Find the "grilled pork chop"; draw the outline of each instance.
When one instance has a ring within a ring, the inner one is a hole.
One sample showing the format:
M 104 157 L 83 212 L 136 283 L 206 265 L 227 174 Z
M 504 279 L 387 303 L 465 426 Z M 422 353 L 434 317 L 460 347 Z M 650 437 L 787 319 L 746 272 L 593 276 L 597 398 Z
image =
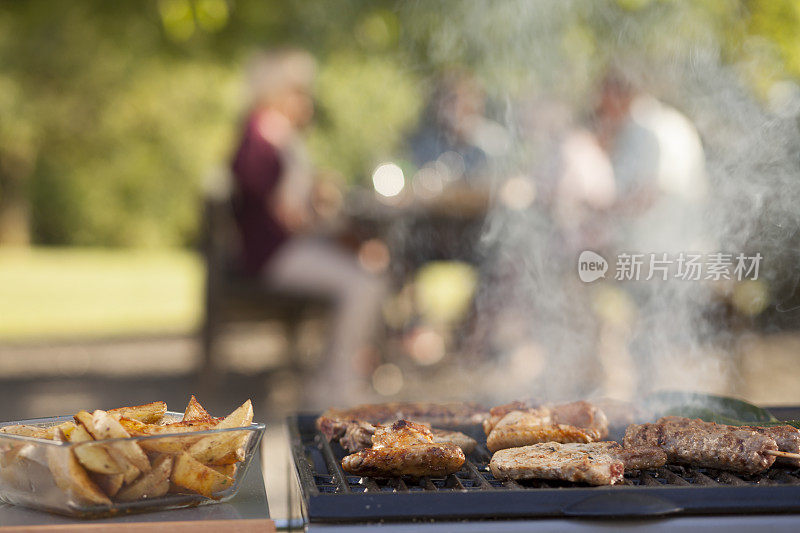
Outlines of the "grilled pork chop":
M 494 454 L 489 466 L 494 476 L 499 479 L 546 479 L 585 483 L 593 485 L 613 485 L 623 479 L 625 469 L 639 469 L 660 467 L 666 463 L 666 455 L 659 448 L 643 447 L 624 449 L 617 443 L 606 441 L 591 443 L 575 443 L 563 444 L 552 442 L 501 450 Z
M 512 411 L 507 414 L 496 424 L 487 437 L 487 448 L 492 452 L 504 449 L 549 442 L 568 443 L 587 443 L 601 440 L 601 434 L 597 429 L 584 428 L 552 422 L 553 418 L 548 415 L 542 417 L 541 410 L 534 410 L 534 412 Z
M 323 415 L 317 419 L 317 426 L 329 441 L 338 440 L 342 447 L 351 452 L 355 452 L 373 446 L 372 438 L 376 430 L 382 425 L 356 420 L 346 420 L 330 418 Z M 461 448 L 465 454 L 471 453 L 477 445 L 476 441 L 462 432 L 434 428 L 430 428 L 435 443 L 452 442 Z M 428 428 L 427 424 L 422 424 Z
M 586 401 L 579 401 L 556 405 L 544 405 L 534 406 L 534 402 L 522 401 L 516 401 L 490 409 L 489 416 L 482 422 L 487 437 L 498 423 L 510 413 L 517 411 L 527 413 L 533 417 L 537 417 L 540 421 L 537 425 L 562 424 L 595 431 L 599 434 L 599 438 L 606 438 L 608 434 L 608 421 L 603 411 L 596 406 Z
M 347 409 L 330 409 L 321 416 L 336 419 L 365 421 L 374 424 L 383 424 L 402 419 L 425 423 L 435 426 L 450 426 L 479 424 L 489 415 L 486 409 L 474 403 L 445 403 L 441 404 L 425 402 L 391 402 L 380 404 L 366 404 Z
M 374 446 L 345 457 L 342 462 L 343 469 L 351 474 L 369 477 L 396 477 L 406 475 L 415 477 L 432 476 L 444 476 L 459 470 L 465 461 L 464 451 L 451 442 L 435 443 L 430 429 L 423 425 L 405 420 L 400 420 L 389 426 L 378 427 L 372 439 Z

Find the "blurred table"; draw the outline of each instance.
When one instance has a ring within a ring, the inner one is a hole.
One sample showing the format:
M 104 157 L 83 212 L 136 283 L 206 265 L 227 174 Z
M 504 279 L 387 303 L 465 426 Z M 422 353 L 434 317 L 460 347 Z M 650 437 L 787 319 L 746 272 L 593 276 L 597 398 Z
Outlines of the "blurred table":
M 488 188 L 467 186 L 450 186 L 441 193 L 429 198 L 421 198 L 410 195 L 382 200 L 372 191 L 366 189 L 354 191 L 348 199 L 345 213 L 360 240 L 377 237 L 385 241 L 390 251 L 394 265 L 393 272 L 402 277 L 429 261 L 444 260 L 461 261 L 473 264 L 480 263 L 478 244 L 490 206 L 490 192 Z
M 260 455 L 253 458 L 237 495 L 228 502 L 181 509 L 177 509 L 157 512 L 125 515 L 108 518 L 90 520 L 71 518 L 3 503 L 0 503 L 0 533 L 35 532 L 45 532 L 120 531 L 125 533 L 144 532 L 160 532 L 181 533 L 185 531 L 202 532 L 226 531 L 243 533 L 275 531 L 274 523 L 270 518 L 261 468 Z

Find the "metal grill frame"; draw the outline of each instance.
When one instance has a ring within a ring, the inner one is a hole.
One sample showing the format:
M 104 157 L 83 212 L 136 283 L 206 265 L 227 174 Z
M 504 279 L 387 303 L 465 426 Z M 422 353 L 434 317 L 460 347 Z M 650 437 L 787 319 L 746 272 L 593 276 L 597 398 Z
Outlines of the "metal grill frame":
M 627 477 L 621 485 L 594 487 L 563 482 L 534 481 L 521 483 L 495 480 L 485 467 L 488 457 L 482 432 L 478 426 L 454 428 L 478 438 L 480 446 L 470 455 L 461 471 L 444 478 L 378 480 L 349 475 L 342 470 L 340 460 L 346 452 L 337 444 L 330 444 L 315 428 L 316 415 L 304 414 L 290 417 L 287 422 L 294 465 L 302 497 L 303 513 L 307 522 L 355 522 L 470 519 L 572 517 L 651 517 L 669 515 L 784 513 L 800 513 L 800 469 L 772 468 L 764 476 L 741 476 L 709 469 L 696 469 L 670 465 L 656 470 L 646 470 Z

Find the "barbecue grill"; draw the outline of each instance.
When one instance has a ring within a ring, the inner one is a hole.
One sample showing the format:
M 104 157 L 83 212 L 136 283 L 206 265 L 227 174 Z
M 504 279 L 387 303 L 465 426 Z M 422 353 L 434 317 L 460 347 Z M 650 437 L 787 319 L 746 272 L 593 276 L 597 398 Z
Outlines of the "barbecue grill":
M 348 453 L 337 443 L 329 443 L 315 428 L 316 415 L 298 415 L 288 420 L 293 459 L 299 485 L 303 515 L 307 523 L 348 523 L 353 525 L 374 522 L 478 520 L 487 519 L 539 519 L 551 517 L 602 518 L 633 518 L 770 513 L 800 513 L 800 468 L 776 466 L 761 475 L 739 475 L 712 469 L 667 465 L 663 468 L 627 473 L 621 485 L 598 487 L 556 481 L 502 481 L 494 478 L 488 468 L 489 455 L 481 427 L 465 426 L 454 428 L 470 435 L 480 443 L 460 471 L 443 478 L 400 478 L 384 480 L 353 476 L 341 470 L 341 459 Z

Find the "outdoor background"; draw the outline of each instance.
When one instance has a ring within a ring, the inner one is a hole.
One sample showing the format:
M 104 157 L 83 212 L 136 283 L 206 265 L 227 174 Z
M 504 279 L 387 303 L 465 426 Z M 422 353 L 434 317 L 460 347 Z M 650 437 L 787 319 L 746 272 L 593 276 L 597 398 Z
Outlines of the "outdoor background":
M 610 67 L 624 66 L 652 95 L 679 110 L 695 124 L 702 139 L 726 233 L 747 235 L 742 252 L 759 250 L 769 258 L 759 282 L 727 285 L 713 308 L 718 358 L 734 361 L 724 379 L 705 366 L 708 390 L 741 396 L 760 404 L 799 403 L 800 247 L 800 143 L 800 2 L 793 0 L 730 0 L 686 2 L 661 0 L 400 2 L 377 0 L 281 0 L 0 1 L 0 421 L 162 400 L 181 411 L 189 393 L 201 390 L 198 332 L 203 318 L 205 259 L 202 253 L 204 200 L 219 191 L 246 113 L 245 65 L 255 51 L 293 45 L 311 52 L 319 64 L 315 90 L 316 118 L 306 138 L 314 165 L 348 199 L 374 195 L 372 175 L 378 165 L 391 161 L 412 177 L 416 172 L 408 140 L 424 122 L 436 79 L 444 72 L 470 72 L 485 90 L 486 114 L 514 138 L 525 138 L 546 109 L 566 109 L 578 124 L 592 113 L 599 85 Z M 462 261 L 435 261 L 399 276 L 383 317 L 389 333 L 368 394 L 380 399 L 468 396 L 476 368 L 504 368 L 480 389 L 486 398 L 498 395 L 512 375 L 534 381 L 545 357 L 541 348 L 510 349 L 498 341 L 476 356 L 460 341 L 468 332 L 494 338 L 536 322 L 519 313 L 502 328 L 479 320 L 481 307 L 469 303 L 505 278 L 483 275 L 481 266 Z M 256 321 L 228 331 L 224 372 L 203 404 L 219 416 L 253 395 L 257 419 L 274 422 L 302 405 L 303 390 L 280 358 L 287 341 L 276 325 Z M 567 302 L 566 311 L 591 310 L 604 321 L 606 335 L 624 334 L 637 300 L 608 284 L 599 284 L 591 299 Z M 546 192 L 546 182 L 520 188 L 488 190 L 494 200 L 535 216 L 544 211 L 533 191 Z M 513 176 L 536 163 L 537 154 L 517 146 L 494 170 Z M 272 423 L 268 433 L 268 463 L 287 465 L 280 426 Z M 305 351 L 316 352 L 324 341 L 324 324 L 311 321 L 304 330 Z M 266 472 L 275 508 L 281 508 L 284 467 Z M 424 257 L 426 235 L 416 242 L 393 221 L 409 254 Z M 539 218 L 504 218 L 521 221 L 508 246 L 525 246 L 526 232 Z M 387 271 L 401 272 L 393 257 Z
M 555 93 L 580 111 L 610 58 L 623 53 L 633 61 L 667 63 L 710 41 L 755 102 L 767 108 L 793 89 L 800 72 L 800 5 L 791 0 L 676 2 L 649 0 L 612 0 L 601 2 L 562 2 L 546 8 L 540 2 L 457 2 L 164 0 L 144 2 L 1 2 L 0 7 L 0 315 L 0 378 L 10 380 L 37 373 L 70 373 L 73 362 L 57 349 L 58 365 L 14 355 L 26 346 L 103 339 L 193 334 L 201 319 L 203 262 L 198 253 L 202 199 L 217 170 L 228 163 L 244 111 L 243 65 L 255 49 L 294 44 L 310 51 L 320 63 L 316 92 L 317 118 L 308 138 L 314 162 L 341 186 L 367 185 L 374 166 L 390 157 L 405 165 L 405 140 L 419 122 L 433 75 L 447 68 L 467 67 L 485 82 L 490 110 L 502 122 L 505 102 L 531 90 Z M 83 356 L 76 372 L 93 372 L 103 361 Z M 664 86 L 664 93 L 679 94 L 675 87 Z M 4 408 L 5 418 L 19 415 Z

